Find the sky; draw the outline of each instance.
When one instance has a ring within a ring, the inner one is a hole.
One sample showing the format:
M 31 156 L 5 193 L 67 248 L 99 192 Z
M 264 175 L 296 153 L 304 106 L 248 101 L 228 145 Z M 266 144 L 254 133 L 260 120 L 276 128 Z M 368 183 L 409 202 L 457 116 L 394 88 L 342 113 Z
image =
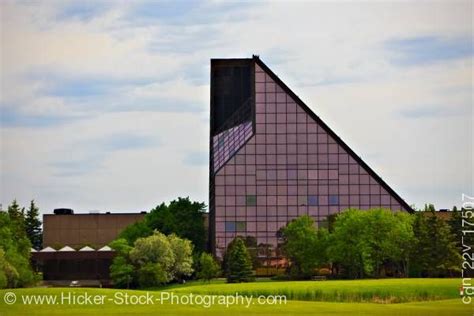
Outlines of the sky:
M 117 212 L 147 211 L 160 203 L 181 196 L 208 203 L 209 74 L 211 58 L 248 58 L 256 54 L 319 116 L 408 203 L 421 207 L 426 203 L 434 203 L 437 208 L 460 206 L 462 193 L 473 196 L 473 15 L 472 1 L 424 1 L 316 2 L 132 1 L 12 1 L 1 1 L 0 200 L 4 209 L 14 199 L 26 207 L 33 198 L 43 213 L 51 213 L 54 208 L 69 207 L 80 213 L 95 210 Z

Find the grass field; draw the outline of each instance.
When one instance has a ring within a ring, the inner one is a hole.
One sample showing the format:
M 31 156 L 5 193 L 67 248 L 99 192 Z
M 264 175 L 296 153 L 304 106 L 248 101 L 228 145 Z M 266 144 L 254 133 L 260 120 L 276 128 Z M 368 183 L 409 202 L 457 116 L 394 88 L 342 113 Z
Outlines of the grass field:
M 0 290 L 0 315 L 150 315 L 220 315 L 224 314 L 229 315 L 382 315 L 386 316 L 399 315 L 474 315 L 474 305 L 463 305 L 459 297 L 458 290 L 460 281 L 455 279 L 391 279 L 387 280 L 275 282 L 258 282 L 243 284 L 227 284 L 220 282 L 205 284 L 198 282 L 170 286 L 148 291 L 121 291 L 110 289 L 74 288 L 37 288 L 6 290 Z M 125 294 L 145 297 L 147 292 L 157 298 L 165 292 L 172 292 L 181 297 L 190 294 L 235 295 L 235 291 L 243 295 L 253 295 L 248 308 L 245 303 L 226 307 L 219 304 L 206 308 L 201 305 L 192 305 L 172 304 L 168 301 L 141 305 L 120 305 L 112 300 L 119 292 L 122 298 Z M 90 296 L 101 294 L 104 298 L 104 305 L 59 304 L 27 305 L 21 303 L 25 295 L 52 295 L 60 299 L 61 294 L 75 296 L 86 293 Z M 256 298 L 260 295 L 278 295 L 288 295 L 288 301 L 282 305 L 259 304 Z M 9 292 L 15 293 L 17 300 L 13 305 L 5 305 L 5 295 Z
M 418 301 L 450 299 L 459 298 L 459 291 L 460 281 L 456 279 L 381 279 L 377 280 L 325 281 L 312 281 L 290 282 L 285 281 L 275 282 L 261 282 L 234 284 L 212 284 L 204 286 L 201 284 L 188 286 L 174 289 L 175 292 L 190 292 L 202 294 L 231 294 L 237 292 L 247 296 L 270 295 L 284 295 L 291 300 L 338 302 L 365 302 L 388 303 L 398 303 Z

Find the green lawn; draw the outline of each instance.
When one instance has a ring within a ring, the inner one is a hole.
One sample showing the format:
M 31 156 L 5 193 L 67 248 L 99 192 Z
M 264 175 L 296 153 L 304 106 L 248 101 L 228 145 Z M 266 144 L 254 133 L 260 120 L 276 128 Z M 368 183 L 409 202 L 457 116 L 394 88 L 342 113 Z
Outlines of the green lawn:
M 196 305 L 178 305 L 168 302 L 143 305 L 119 305 L 109 300 L 117 293 L 133 295 L 145 295 L 148 291 L 122 291 L 110 289 L 60 288 L 35 288 L 8 290 L 0 290 L 0 316 L 7 315 L 153 315 L 204 315 L 208 316 L 225 314 L 230 315 L 382 315 L 386 316 L 419 315 L 474 315 L 474 305 L 463 305 L 458 294 L 459 280 L 449 279 L 396 279 L 392 280 L 330 281 L 274 282 L 259 282 L 243 284 L 224 284 L 220 282 L 212 284 L 203 284 L 198 282 L 168 287 L 148 292 L 158 298 L 165 291 L 181 295 L 192 294 L 235 294 L 235 292 L 242 294 L 262 295 L 285 293 L 291 294 L 293 299 L 282 305 L 260 305 L 256 299 L 251 300 L 248 308 L 241 304 L 228 307 L 217 305 L 207 308 Z M 22 295 L 41 294 L 54 295 L 59 298 L 62 292 L 67 293 L 98 295 L 105 295 L 104 305 L 53 304 L 49 305 L 25 305 L 21 303 Z M 383 300 L 370 296 L 375 293 L 379 295 L 385 294 L 393 298 L 384 302 L 403 301 L 407 303 L 382 304 Z M 17 301 L 12 305 L 5 305 L 4 300 L 6 292 L 16 293 Z M 346 294 L 337 296 L 334 292 L 344 290 Z M 309 293 L 315 293 L 312 302 Z M 356 302 L 363 298 L 368 302 Z M 393 300 L 397 296 L 404 299 Z M 334 302 L 336 297 L 342 302 Z
M 237 292 L 249 296 L 277 294 L 283 295 L 292 300 L 339 302 L 374 302 L 395 303 L 430 300 L 452 299 L 459 298 L 459 288 L 462 282 L 458 279 L 380 279 L 376 280 L 348 280 L 326 281 L 299 281 L 259 282 L 235 284 L 218 283 L 204 286 L 199 284 L 173 288 L 174 292 L 189 292 L 205 294 L 231 294 Z

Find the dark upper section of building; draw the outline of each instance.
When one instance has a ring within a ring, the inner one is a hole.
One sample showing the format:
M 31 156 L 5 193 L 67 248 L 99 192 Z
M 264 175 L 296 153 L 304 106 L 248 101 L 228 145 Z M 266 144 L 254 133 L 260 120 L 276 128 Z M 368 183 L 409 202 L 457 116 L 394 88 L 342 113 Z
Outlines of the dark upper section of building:
M 251 115 L 253 90 L 253 59 L 237 59 L 233 60 L 225 59 L 213 59 L 211 63 L 211 135 L 213 136 L 225 130 L 243 123 L 252 119 Z

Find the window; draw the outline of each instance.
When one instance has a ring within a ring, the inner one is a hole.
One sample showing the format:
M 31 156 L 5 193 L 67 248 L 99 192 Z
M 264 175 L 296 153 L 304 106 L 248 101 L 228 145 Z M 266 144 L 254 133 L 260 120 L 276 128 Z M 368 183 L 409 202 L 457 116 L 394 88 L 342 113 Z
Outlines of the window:
M 256 206 L 256 196 L 254 195 L 247 195 L 246 198 L 246 205 L 249 206 Z
M 339 203 L 339 196 L 335 195 L 330 195 L 329 198 L 329 205 L 338 205 Z
M 225 222 L 225 231 L 228 232 L 234 232 L 236 231 L 236 227 L 235 222 Z
M 229 222 L 225 222 L 225 231 L 228 232 L 241 232 L 246 231 L 246 222 L 240 221 L 235 222 L 233 221 L 227 221 Z
M 311 195 L 309 196 L 308 197 L 308 205 L 313 206 L 317 206 L 318 204 L 318 196 Z
M 245 231 L 246 231 L 246 222 L 240 221 L 238 222 L 236 222 L 236 231 L 240 232 Z

